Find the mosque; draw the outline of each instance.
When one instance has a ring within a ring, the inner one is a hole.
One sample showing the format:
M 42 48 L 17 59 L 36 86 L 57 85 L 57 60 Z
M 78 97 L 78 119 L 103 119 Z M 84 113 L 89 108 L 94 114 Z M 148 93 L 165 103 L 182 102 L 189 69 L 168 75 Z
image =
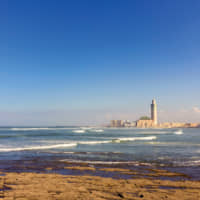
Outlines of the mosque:
M 130 122 L 129 120 L 111 120 L 110 127 L 131 127 L 146 128 L 157 127 L 158 123 L 157 118 L 157 107 L 155 99 L 152 100 L 151 109 L 151 118 L 146 117 L 142 118 L 141 118 L 138 120 L 134 122 Z
M 131 122 L 128 120 L 111 120 L 109 127 L 128 127 L 145 128 L 200 128 L 200 123 L 188 123 L 170 122 L 158 123 L 157 114 L 157 106 L 156 101 L 154 98 L 150 106 L 151 112 L 151 118 L 144 116 L 146 117 L 142 117 L 138 120 L 137 121 Z
M 147 128 L 156 127 L 158 125 L 157 116 L 157 105 L 155 99 L 153 99 L 151 105 L 151 118 L 149 119 L 140 119 L 137 121 L 136 122 L 136 127 L 141 128 Z

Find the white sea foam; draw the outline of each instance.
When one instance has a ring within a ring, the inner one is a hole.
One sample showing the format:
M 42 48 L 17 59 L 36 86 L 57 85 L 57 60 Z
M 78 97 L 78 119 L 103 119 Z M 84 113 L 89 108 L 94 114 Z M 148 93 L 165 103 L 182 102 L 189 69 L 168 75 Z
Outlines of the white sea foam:
M 68 154 L 74 154 L 76 152 L 63 152 L 61 153 Z M 59 151 L 59 153 L 60 153 L 60 152 Z
M 67 154 L 88 154 L 101 155 L 116 154 L 123 154 L 120 152 L 109 152 L 111 151 L 105 152 L 92 152 L 90 151 L 86 152 L 72 151 L 74 152 L 67 151 L 66 152 L 62 152 L 62 153 Z M 57 152 L 53 151 L 53 153 L 59 153 L 61 152 Z M 49 150 L 48 152 L 50 152 Z
M 154 164 L 149 163 L 145 163 L 136 161 L 90 161 L 76 160 L 68 159 L 64 159 L 59 161 L 64 162 L 78 163 L 82 163 L 95 164 L 111 165 L 122 164 L 129 164 L 137 166 L 142 165 L 148 166 L 152 166 Z
M 179 135 L 183 134 L 183 131 L 181 129 L 176 131 L 175 130 L 174 134 Z
M 11 130 L 16 131 L 23 131 L 36 130 L 48 130 L 51 128 L 11 128 Z
M 27 147 L 15 148 L 0 148 L 0 152 L 4 152 L 17 151 L 21 151 L 34 150 L 38 150 L 49 149 L 60 148 L 69 147 L 73 147 L 77 145 L 77 143 L 69 143 L 67 144 L 58 144 L 54 145 L 38 146 Z
M 196 161 L 191 161 L 191 162 L 196 164 L 200 164 L 200 160 L 194 160 Z
M 82 129 L 78 130 L 75 130 L 72 132 L 77 133 L 85 133 L 85 130 L 80 130 Z
M 111 141 L 108 140 L 106 141 L 82 141 L 77 143 L 80 144 L 85 144 L 92 145 L 99 144 L 110 143 L 113 141 L 109 140 Z
M 146 140 L 155 140 L 156 138 L 156 136 L 149 136 L 147 137 L 135 137 L 123 138 L 119 138 L 111 140 L 97 141 L 76 141 L 69 143 L 59 144 L 55 144 L 34 146 L 25 147 L 13 148 L 6 147 L 8 148 L 6 148 L 2 146 L 0 149 L 0 152 L 20 151 L 36 150 L 53 149 L 60 148 L 73 147 L 79 145 L 77 144 L 90 145 L 102 144 L 111 143 L 116 143 L 129 141 Z
M 139 164 L 139 162 L 135 161 L 90 161 L 76 160 L 68 159 L 64 159 L 59 161 L 64 162 L 68 161 L 67 162 L 77 163 L 81 163 L 96 164 Z
M 193 161 L 184 161 L 186 162 L 182 161 L 184 162 L 174 161 L 173 164 L 175 164 L 177 166 L 200 166 L 200 160 L 195 160 Z
M 91 127 L 81 127 L 81 129 L 85 130 L 89 130 L 93 128 Z
M 116 142 L 120 143 L 118 142 L 130 141 L 134 141 L 138 140 L 136 141 L 141 140 L 154 140 L 158 138 L 155 136 L 149 136 L 147 137 L 137 137 L 123 138 L 114 139 L 113 141 Z
M 138 133 L 142 134 L 168 134 L 170 132 L 164 131 L 143 131 Z
M 145 144 L 157 145 L 160 146 L 200 146 L 200 144 L 191 143 L 187 142 L 163 142 L 155 141 L 151 141 L 149 142 L 145 142 Z M 199 152 L 200 154 L 200 151 Z
M 15 131 L 30 131 L 45 130 L 63 130 L 72 129 L 76 129 L 74 128 L 66 128 L 68 127 L 64 128 L 58 128 L 54 127 L 56 128 L 52 127 L 42 127 L 38 128 L 34 127 L 36 128 L 10 128 L 10 130 Z
M 91 131 L 98 132 L 104 132 L 104 130 L 102 129 L 96 129 Z

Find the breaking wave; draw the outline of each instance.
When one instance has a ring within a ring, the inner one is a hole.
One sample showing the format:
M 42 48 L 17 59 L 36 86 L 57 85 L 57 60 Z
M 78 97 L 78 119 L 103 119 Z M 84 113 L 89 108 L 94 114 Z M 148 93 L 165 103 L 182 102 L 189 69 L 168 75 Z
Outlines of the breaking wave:
M 158 138 L 155 136 L 149 136 L 147 137 L 138 137 L 124 138 L 119 138 L 112 141 L 116 142 L 119 143 L 120 142 L 131 141 L 135 141 L 138 140 L 136 141 L 143 140 L 154 140 Z
M 113 143 L 118 143 L 122 142 L 135 141 L 142 140 L 140 141 L 147 140 L 154 140 L 158 138 L 155 136 L 149 136 L 147 137 L 135 137 L 123 138 L 119 138 L 110 140 L 100 141 L 82 141 L 77 143 L 80 144 L 86 144 L 91 145 L 98 144 Z
M 100 144 L 113 143 L 117 143 L 130 141 L 145 140 L 154 140 L 158 137 L 154 136 L 150 136 L 148 137 L 141 137 L 123 138 L 119 138 L 111 140 L 97 141 L 80 141 L 69 143 L 59 144 L 49 145 L 41 146 L 43 145 L 37 146 L 28 147 L 12 148 L 0 148 L 0 152 L 20 151 L 36 150 L 51 149 L 52 149 L 68 147 L 73 147 L 79 145 L 93 145 Z
M 36 130 L 48 130 L 52 128 L 11 128 L 11 130 L 16 131 L 23 131 Z
M 109 140 L 111 141 L 108 140 L 106 141 L 88 141 L 78 142 L 78 144 L 86 144 L 90 145 L 99 144 L 110 143 L 113 141 Z
M 176 131 L 175 130 L 174 134 L 179 135 L 183 134 L 183 131 L 181 129 Z
M 77 163 L 81 163 L 96 164 L 110 164 L 108 165 L 113 164 L 132 164 L 139 165 L 140 163 L 136 161 L 94 161 L 88 160 L 90 161 L 81 160 L 65 159 L 59 161 L 64 162 L 68 162 Z
M 22 151 L 35 150 L 50 149 L 58 148 L 69 147 L 73 147 L 77 145 L 77 143 L 69 143 L 67 144 L 58 144 L 54 145 L 40 146 L 25 147 L 17 148 L 2 148 L 1 147 L 0 152 L 4 152 L 17 151 Z
M 160 131 L 154 130 L 156 131 L 140 131 L 139 134 L 168 134 L 171 132 L 165 131 Z
M 151 141 L 149 142 L 145 142 L 145 144 L 155 145 L 160 146 L 198 146 L 196 147 L 200 146 L 200 144 L 188 142 L 163 142 L 155 141 Z
M 173 162 L 174 166 L 188 166 L 186 167 L 195 166 L 200 166 L 200 160 L 195 160 L 193 161 L 175 161 Z
M 95 132 L 104 132 L 104 130 L 102 129 L 96 129 L 91 131 Z
M 45 130 L 58 130 L 56 129 L 60 130 L 71 129 L 76 129 L 74 128 L 70 128 L 64 127 L 66 128 L 62 128 L 56 127 L 58 128 L 54 127 L 42 127 L 38 128 L 36 127 L 34 128 L 9 128 L 9 130 L 16 131 L 30 131 Z
M 85 133 L 85 130 L 75 130 L 72 132 L 77 133 Z

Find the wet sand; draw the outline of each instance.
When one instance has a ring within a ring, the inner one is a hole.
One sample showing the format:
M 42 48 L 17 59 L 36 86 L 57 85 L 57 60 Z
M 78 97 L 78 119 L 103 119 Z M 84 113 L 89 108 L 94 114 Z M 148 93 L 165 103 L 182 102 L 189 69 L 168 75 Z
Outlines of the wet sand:
M 63 170 L 70 171 L 70 175 L 65 175 L 56 173 L 53 167 L 46 167 L 45 170 L 40 173 L 32 172 L 4 172 L 0 173 L 0 199 L 11 200 L 80 200 L 98 200 L 109 199 L 107 200 L 130 199 L 153 199 L 158 200 L 162 199 L 195 200 L 200 200 L 200 181 L 189 180 L 184 174 L 172 172 L 165 170 L 149 168 L 140 170 L 115 167 L 98 166 L 98 167 L 85 164 L 75 165 L 72 163 L 64 163 Z M 175 178 L 179 176 L 179 180 Z

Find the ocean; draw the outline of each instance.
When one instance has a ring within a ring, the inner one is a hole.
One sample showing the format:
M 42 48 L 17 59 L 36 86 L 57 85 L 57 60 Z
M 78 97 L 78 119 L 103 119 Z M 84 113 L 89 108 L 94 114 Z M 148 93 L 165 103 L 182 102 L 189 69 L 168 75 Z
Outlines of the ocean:
M 93 164 L 115 164 L 152 166 L 152 165 L 156 166 L 180 169 L 184 168 L 190 171 L 193 175 L 200 171 L 200 129 L 195 128 L 187 129 L 147 129 L 125 128 L 113 128 L 91 127 L 7 127 L 2 127 L 0 130 L 0 169 L 14 169 L 16 166 L 16 162 L 23 164 L 26 161 L 35 160 L 39 159 L 39 162 L 46 162 L 54 160 L 60 162 L 65 161 L 81 163 L 85 162 Z

